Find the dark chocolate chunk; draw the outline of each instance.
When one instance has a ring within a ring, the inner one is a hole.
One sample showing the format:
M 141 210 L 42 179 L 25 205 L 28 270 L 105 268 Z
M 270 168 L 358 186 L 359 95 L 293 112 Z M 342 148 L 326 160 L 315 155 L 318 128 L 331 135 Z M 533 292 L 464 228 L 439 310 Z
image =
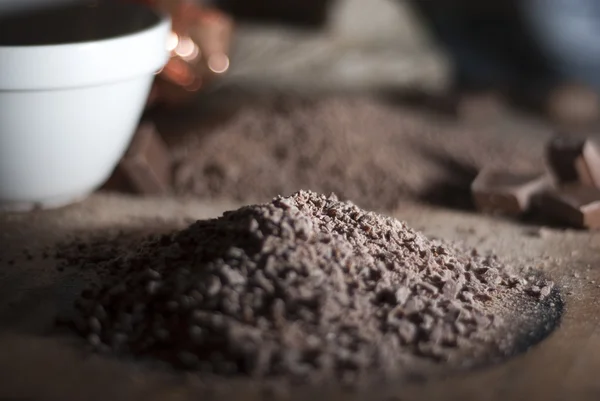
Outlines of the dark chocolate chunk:
M 101 189 L 103 190 L 120 192 L 129 193 L 134 193 L 134 192 L 129 181 L 121 169 L 117 166 L 107 181 L 103 185 Z
M 150 195 L 158 195 L 168 193 L 171 189 L 172 163 L 171 156 L 166 145 L 152 123 L 142 123 L 138 128 L 126 153 L 115 170 L 113 174 L 103 188 L 108 189 Z
M 542 212 L 560 222 L 582 228 L 595 229 L 600 228 L 600 190 L 596 188 L 581 186 L 572 186 L 557 190 L 551 191 L 542 195 L 539 200 L 539 206 Z
M 519 215 L 527 211 L 530 205 L 532 196 L 551 186 L 551 181 L 548 177 L 541 174 L 522 174 L 488 168 L 481 171 L 471 185 L 471 189 L 475 205 L 478 210 L 488 213 L 499 213 L 509 215 Z
M 576 139 L 557 136 L 549 143 L 547 151 L 547 157 L 548 165 L 559 182 L 564 184 L 569 183 L 578 183 L 589 186 L 600 187 L 600 150 L 596 142 L 590 139 Z

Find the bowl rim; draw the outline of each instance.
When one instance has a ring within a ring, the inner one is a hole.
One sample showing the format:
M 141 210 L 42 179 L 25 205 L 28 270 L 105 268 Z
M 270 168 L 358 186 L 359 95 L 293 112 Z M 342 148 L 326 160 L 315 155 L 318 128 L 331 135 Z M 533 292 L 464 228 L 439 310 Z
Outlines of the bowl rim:
M 158 17 L 156 22 L 140 30 L 133 32 L 96 40 L 54 44 L 32 45 L 18 45 L 0 46 L 0 92 L 9 91 L 51 90 L 100 85 L 129 79 L 142 75 L 155 73 L 165 65 L 169 57 L 166 43 L 171 30 L 171 20 L 170 16 L 155 9 L 148 8 Z

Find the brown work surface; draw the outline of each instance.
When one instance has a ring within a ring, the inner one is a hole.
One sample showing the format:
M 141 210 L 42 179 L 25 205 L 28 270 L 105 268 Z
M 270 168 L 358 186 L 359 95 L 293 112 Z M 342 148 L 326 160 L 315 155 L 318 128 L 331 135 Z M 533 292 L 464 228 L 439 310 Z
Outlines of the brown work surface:
M 0 340 L 0 399 L 62 400 L 71 399 L 102 400 L 196 400 L 202 384 L 192 375 L 175 376 L 157 368 L 96 356 L 86 356 L 75 337 L 52 335 L 53 319 L 56 313 L 69 308 L 75 296 L 91 277 L 91 272 L 58 271 L 53 260 L 41 257 L 45 247 L 75 234 L 83 235 L 117 227 L 127 232 L 138 233 L 164 231 L 183 224 L 190 219 L 214 216 L 235 206 L 231 204 L 149 199 L 143 200 L 99 193 L 83 203 L 60 210 L 29 214 L 0 216 L 1 231 L 0 318 L 2 333 Z M 418 400 L 549 400 L 560 399 L 597 400 L 600 394 L 596 373 L 600 365 L 600 355 L 594 351 L 600 346 L 598 301 L 600 276 L 597 266 L 600 235 L 583 232 L 542 229 L 469 213 L 461 213 L 407 203 L 402 205 L 394 215 L 428 234 L 450 239 L 463 239 L 483 250 L 494 250 L 505 261 L 541 269 L 559 284 L 567 304 L 561 324 L 551 335 L 525 353 L 498 364 L 424 383 L 403 383 L 380 390 L 385 399 Z M 247 388 L 243 395 L 223 394 L 221 399 L 259 399 Z M 334 395 L 320 393 L 318 399 L 336 399 Z M 344 399 L 355 399 L 346 393 Z

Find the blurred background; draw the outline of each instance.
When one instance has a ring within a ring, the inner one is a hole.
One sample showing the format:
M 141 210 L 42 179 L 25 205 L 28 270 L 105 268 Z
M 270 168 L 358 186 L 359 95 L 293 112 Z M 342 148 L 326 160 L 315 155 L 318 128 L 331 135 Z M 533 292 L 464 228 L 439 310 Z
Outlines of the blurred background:
M 491 164 L 538 171 L 543 168 L 543 146 L 556 129 L 574 136 L 595 130 L 599 119 L 600 53 L 600 4 L 592 0 L 511 0 L 489 3 L 466 0 L 219 0 L 190 2 L 182 0 L 120 0 L 149 2 L 172 13 L 174 21 L 173 61 L 160 74 L 147 114 L 157 125 L 170 150 L 175 163 L 174 190 L 179 195 L 213 199 L 232 197 L 238 201 L 261 201 L 302 188 L 337 193 L 367 207 L 387 211 L 403 198 L 465 209 L 472 208 L 469 185 L 480 169 Z
M 448 106 L 449 97 L 466 94 L 476 94 L 544 115 L 557 121 L 572 124 L 591 124 L 598 116 L 595 91 L 600 85 L 598 70 L 600 63 L 600 6 L 593 0 L 509 0 L 487 4 L 470 0 L 169 0 L 114 0 L 146 3 L 172 14 L 175 31 L 199 45 L 200 54 L 183 41 L 173 44 L 174 55 L 195 66 L 195 75 L 203 81 L 184 84 L 181 71 L 164 74 L 177 86 L 187 86 L 187 92 L 205 92 L 213 81 L 221 86 L 234 84 L 249 88 L 303 91 L 379 91 L 414 98 L 444 98 L 443 105 Z M 0 13 L 28 8 L 88 0 L 3 0 L 0 4 Z M 166 95 L 176 102 L 176 94 Z
M 600 84 L 597 65 L 600 61 L 600 43 L 596 40 L 600 30 L 600 6 L 592 0 L 510 0 L 489 4 L 468 0 L 439 1 L 375 0 L 196 0 L 197 5 L 218 9 L 235 22 L 235 34 L 231 39 L 231 65 L 220 83 L 281 90 L 312 91 L 376 91 L 392 93 L 414 101 L 428 99 L 439 106 L 459 108 L 463 96 L 467 104 L 473 97 L 506 104 L 550 118 L 557 123 L 579 126 L 591 124 L 599 117 L 595 90 Z M 183 0 L 158 0 L 172 7 Z
M 233 198 L 237 201 L 260 201 L 303 188 L 337 193 L 367 207 L 390 210 L 398 200 L 407 198 L 459 208 L 470 208 L 469 185 L 481 167 L 495 164 L 534 170 L 542 169 L 543 146 L 556 129 L 576 136 L 595 130 L 600 119 L 600 39 L 600 3 L 594 0 L 509 0 L 488 3 L 466 0 L 112 0 L 143 2 L 173 15 L 173 32 L 168 44 L 172 60 L 158 73 L 145 118 L 154 122 L 174 161 L 173 190 L 178 195 L 212 199 Z M 0 3 L 0 11 L 49 4 L 50 0 L 11 0 Z M 105 188 L 113 189 L 114 178 Z

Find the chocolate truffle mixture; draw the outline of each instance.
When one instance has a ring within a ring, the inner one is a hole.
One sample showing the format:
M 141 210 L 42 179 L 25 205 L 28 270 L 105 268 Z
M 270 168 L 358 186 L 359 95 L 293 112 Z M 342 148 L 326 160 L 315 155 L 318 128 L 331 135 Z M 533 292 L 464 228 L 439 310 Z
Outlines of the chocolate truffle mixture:
M 511 273 L 494 258 L 428 239 L 395 219 L 367 211 L 335 197 L 301 191 L 289 197 L 278 197 L 269 203 L 243 207 L 215 219 L 198 221 L 175 234 L 150 239 L 134 252 L 121 255 L 102 266 L 109 274 L 100 286 L 83 292 L 77 303 L 76 328 L 98 350 L 165 361 L 175 366 L 223 376 L 248 376 L 259 379 L 289 379 L 312 383 L 336 381 L 357 384 L 371 377 L 398 377 L 422 365 L 469 365 L 485 354 L 508 352 L 515 342 L 510 330 L 522 317 L 517 305 L 536 305 L 551 293 L 552 282 L 531 283 Z

